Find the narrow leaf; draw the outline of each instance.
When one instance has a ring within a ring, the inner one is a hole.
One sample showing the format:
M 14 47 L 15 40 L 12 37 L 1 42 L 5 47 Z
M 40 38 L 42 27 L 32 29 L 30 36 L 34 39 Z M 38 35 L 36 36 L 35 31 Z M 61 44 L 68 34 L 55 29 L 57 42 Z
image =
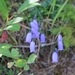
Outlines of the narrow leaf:
M 18 10 L 18 13 L 21 13 L 23 11 L 27 10 L 27 9 L 41 4 L 35 2 L 40 1 L 38 0 L 26 0 L 20 7 Z
M 7 25 L 9 25 L 13 24 L 18 23 L 24 20 L 24 18 L 22 17 L 18 17 L 14 18 L 7 23 Z
M 57 13 L 52 23 L 52 28 L 58 16 L 65 6 L 67 4 L 68 0 L 65 1 L 65 2 L 61 7 Z
M 21 30 L 20 29 L 20 25 L 18 24 L 12 24 L 3 29 L 6 30 L 17 31 Z
M 0 11 L 3 13 L 1 14 L 5 16 L 5 18 L 8 18 L 8 10 L 6 4 L 4 0 L 0 0 Z

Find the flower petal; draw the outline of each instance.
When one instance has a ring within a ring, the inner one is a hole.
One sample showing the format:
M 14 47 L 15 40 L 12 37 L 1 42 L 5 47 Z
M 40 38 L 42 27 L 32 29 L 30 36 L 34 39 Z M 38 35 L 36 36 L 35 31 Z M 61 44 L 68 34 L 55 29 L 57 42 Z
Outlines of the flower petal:
M 58 42 L 60 41 L 63 41 L 62 35 L 60 33 L 58 36 L 58 40 L 57 38 Z
M 35 18 L 33 21 L 33 23 L 39 27 L 39 24 Z
M 58 61 L 58 53 L 57 52 L 53 52 L 52 57 L 52 63 L 57 63 Z
M 40 37 L 40 41 L 42 42 L 46 42 L 46 38 L 44 34 L 42 33 Z
M 36 23 L 30 22 L 31 29 L 32 28 L 33 28 L 37 30 L 39 29 L 38 25 L 34 24 Z
M 33 33 L 29 32 L 28 31 L 25 42 L 29 42 L 30 43 L 32 39 L 32 34 Z
M 58 45 L 58 50 L 64 50 L 64 46 L 61 40 L 60 42 L 59 40 Z
M 33 40 L 30 44 L 30 52 L 35 52 L 36 51 L 35 48 L 35 42 Z
M 36 38 L 39 38 L 40 32 L 37 30 L 33 28 L 31 28 L 31 32 L 35 35 Z

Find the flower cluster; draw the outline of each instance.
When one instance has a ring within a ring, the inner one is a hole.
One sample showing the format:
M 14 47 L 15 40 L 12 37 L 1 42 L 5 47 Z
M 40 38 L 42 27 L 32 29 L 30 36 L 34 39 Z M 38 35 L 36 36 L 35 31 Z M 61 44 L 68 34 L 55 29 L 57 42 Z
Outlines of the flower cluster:
M 46 41 L 46 37 L 44 33 L 41 34 L 39 31 L 39 30 L 41 27 L 37 21 L 35 17 L 31 23 L 30 21 L 30 30 L 27 34 L 25 41 L 26 42 L 30 43 L 30 50 L 31 54 L 33 51 L 35 54 L 36 50 L 36 47 L 35 49 L 36 44 L 34 40 L 35 39 L 39 38 L 41 43 L 47 42 Z M 58 61 L 58 51 L 61 50 L 59 51 L 64 50 L 63 45 L 63 39 L 61 34 L 59 34 L 57 39 L 58 49 L 54 49 L 56 50 L 52 53 L 52 63 L 57 63 Z
M 30 21 L 30 28 L 31 26 L 30 31 L 29 33 L 28 31 L 25 41 L 26 42 L 30 43 L 30 52 L 36 52 L 35 43 L 34 39 L 39 38 L 41 40 L 39 41 L 43 43 L 46 42 L 46 38 L 44 33 L 41 34 L 39 31 L 40 27 L 39 23 L 37 21 L 35 17 L 34 19 L 31 23 Z
M 53 52 L 52 57 L 52 63 L 57 63 L 58 61 L 58 50 L 64 50 L 64 48 L 62 47 L 64 47 L 63 43 L 63 39 L 61 34 L 59 34 L 57 40 L 58 45 L 58 49 L 55 50 L 55 52 Z

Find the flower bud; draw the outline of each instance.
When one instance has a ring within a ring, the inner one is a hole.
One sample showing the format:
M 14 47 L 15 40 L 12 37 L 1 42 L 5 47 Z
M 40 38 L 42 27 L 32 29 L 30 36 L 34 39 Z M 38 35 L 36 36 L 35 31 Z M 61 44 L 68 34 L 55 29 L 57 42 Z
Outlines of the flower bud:
M 55 50 L 55 52 L 53 52 L 52 57 L 52 63 L 57 63 L 58 61 L 58 54 Z
M 30 43 L 32 39 L 32 33 L 30 32 L 28 32 L 26 37 L 26 41 L 24 42 L 29 42 Z
M 35 42 L 33 40 L 30 44 L 30 52 L 35 52 L 36 51 L 35 48 Z
M 64 50 L 64 46 L 62 41 L 59 41 L 58 44 L 58 50 Z
M 40 41 L 43 42 L 41 43 L 46 42 L 46 38 L 44 34 L 41 34 L 40 39 Z
M 5 30 L 2 34 L 1 38 L 0 39 L 0 44 L 1 44 L 7 41 L 8 37 L 8 35 L 6 31 Z
M 63 41 L 62 35 L 60 34 L 59 34 L 57 40 L 59 41 L 57 42 L 62 41 Z

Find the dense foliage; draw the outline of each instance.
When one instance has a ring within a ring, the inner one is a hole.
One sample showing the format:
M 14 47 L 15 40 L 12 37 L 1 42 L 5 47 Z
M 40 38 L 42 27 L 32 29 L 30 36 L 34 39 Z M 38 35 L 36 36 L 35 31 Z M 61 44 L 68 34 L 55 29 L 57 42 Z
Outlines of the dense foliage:
M 21 0 L 0 0 L 0 59 L 1 63 L 0 68 L 5 70 L 6 75 L 14 75 L 14 74 L 13 70 L 9 70 L 4 66 L 3 66 L 4 64 L 7 65 L 8 68 L 20 68 L 19 70 L 14 73 L 17 74 L 23 69 L 25 70 L 29 70 L 30 68 L 30 64 L 32 64 L 36 62 L 34 61 L 38 62 L 37 61 L 39 57 L 40 51 L 42 49 L 41 47 L 54 45 L 54 47 L 53 49 L 56 51 L 58 49 L 59 49 L 63 50 L 64 49 L 64 51 L 68 50 L 71 46 L 75 46 L 75 29 L 74 31 L 75 25 L 74 26 L 75 22 L 75 5 L 74 5 L 72 0 L 25 0 L 19 1 Z M 59 43 L 58 43 L 57 39 L 60 33 L 61 35 L 63 40 L 62 43 L 62 47 L 64 44 L 64 48 L 62 48 L 63 49 L 57 47 Z M 30 51 L 28 56 L 24 56 L 20 50 L 21 50 L 21 47 L 27 48 L 29 49 L 30 47 Z M 55 58 L 53 54 L 53 62 L 58 62 L 58 51 L 56 55 L 57 59 L 57 61 Z M 23 35 L 25 34 L 26 35 L 22 38 L 20 34 L 25 28 L 25 31 Z M 0 70 L 0 74 L 2 74 L 3 70 Z M 36 46 L 36 50 L 35 52 L 35 48 Z M 30 74 L 33 75 L 33 74 L 34 73 Z M 19 34 L 17 34 L 18 32 Z M 21 39 L 21 43 L 20 41 Z M 7 72 L 8 70 L 8 74 Z M 52 43 L 54 44 L 51 44 Z

